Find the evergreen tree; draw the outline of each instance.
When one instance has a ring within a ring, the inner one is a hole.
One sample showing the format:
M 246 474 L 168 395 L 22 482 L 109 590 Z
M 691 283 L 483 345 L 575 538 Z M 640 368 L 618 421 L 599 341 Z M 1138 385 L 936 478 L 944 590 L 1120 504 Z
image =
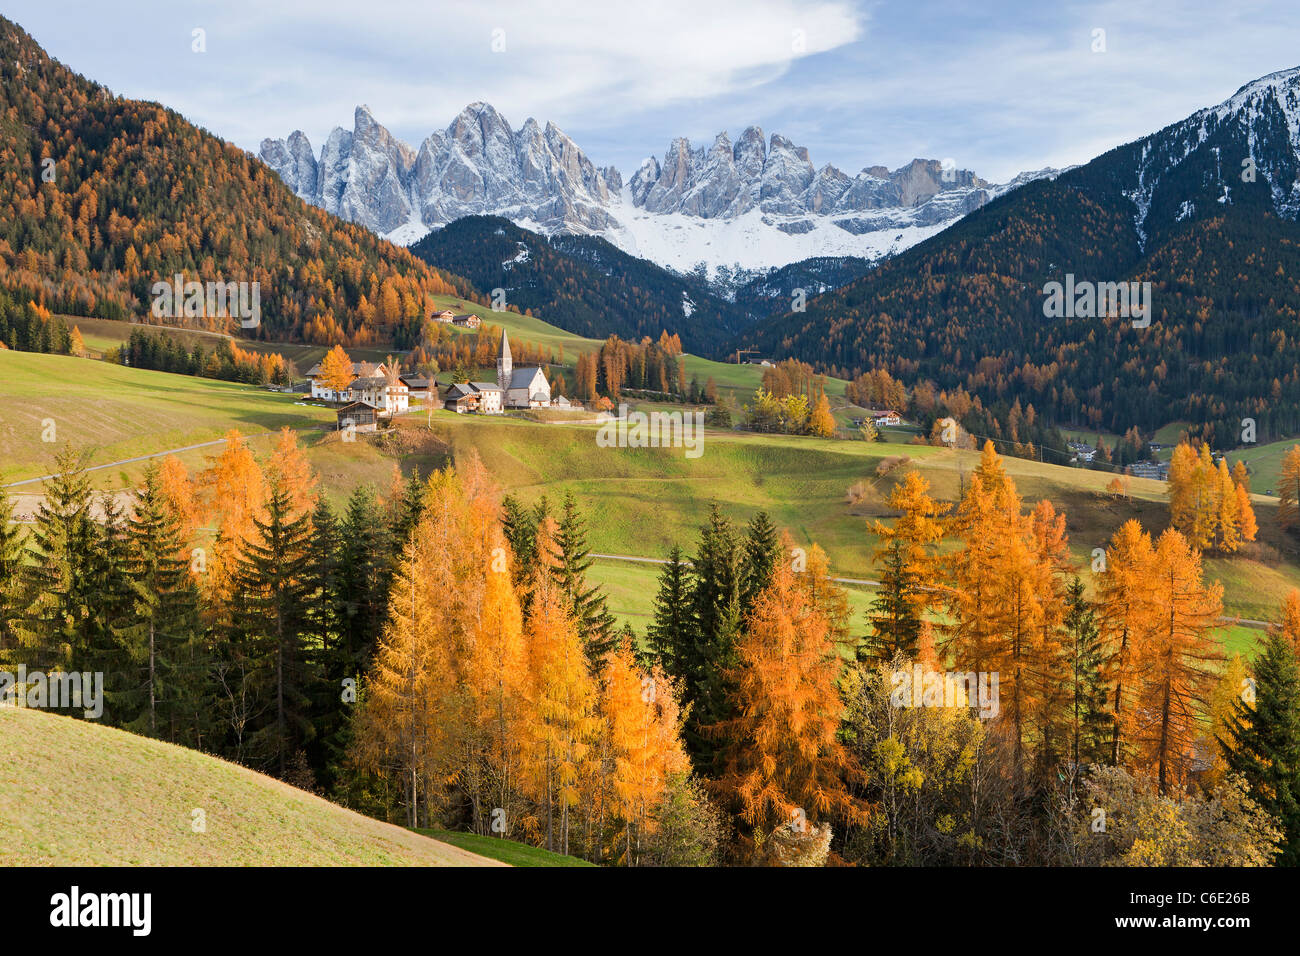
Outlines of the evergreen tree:
M 508 495 L 502 500 L 503 520 L 503 530 L 515 559 L 513 567 L 515 582 L 518 585 L 528 578 L 536 557 L 536 522 L 532 514 L 512 495 Z
M 331 791 L 349 745 L 351 722 L 348 718 L 349 704 L 344 702 L 344 680 L 350 678 L 359 683 L 362 673 L 350 667 L 344 640 L 347 619 L 344 595 L 343 541 L 338 521 L 325 496 L 320 494 L 311 517 L 311 545 L 306 567 L 306 577 L 310 599 L 307 615 L 309 633 L 308 654 L 319 680 L 312 686 L 310 695 L 316 733 L 308 752 L 308 760 L 317 779 L 327 793 Z
M 1255 664 L 1254 703 L 1238 697 L 1233 706 L 1233 715 L 1228 719 L 1229 739 L 1219 738 L 1229 769 L 1243 775 L 1252 796 L 1277 822 L 1284 835 L 1277 863 L 1288 866 L 1300 865 L 1300 671 L 1294 651 L 1283 633 L 1277 629 L 1271 631 Z
M 291 518 L 291 502 L 287 490 L 277 481 L 272 481 L 265 519 L 254 518 L 254 533 L 242 541 L 235 560 L 234 576 L 239 602 L 232 615 L 238 637 L 249 651 L 255 693 L 265 702 L 267 718 L 254 726 L 250 744 L 254 752 L 282 777 L 314 731 L 307 715 L 311 665 L 306 650 L 312 627 L 308 610 L 311 597 L 308 569 L 311 543 L 310 514 L 303 513 Z
M 74 670 L 90 663 L 100 627 L 97 560 L 103 534 L 91 515 L 91 483 L 85 471 L 84 458 L 68 447 L 55 457 L 55 474 L 46 482 L 44 499 L 38 508 L 31 536 L 34 554 L 32 563 L 27 569 L 28 612 L 25 630 L 28 634 L 24 656 L 29 668 Z
M 23 590 L 23 578 L 26 559 L 26 544 L 23 529 L 14 519 L 13 501 L 4 489 L 0 487 L 0 667 L 14 668 L 18 645 L 18 628 L 25 609 Z
M 695 632 L 678 663 L 683 681 L 683 700 L 691 709 L 686 735 L 688 748 L 697 771 L 704 772 L 711 768 L 717 749 L 716 742 L 702 728 L 721 724 L 734 716 L 733 677 L 737 662 L 735 650 L 742 624 L 743 553 L 734 529 L 715 504 L 711 509 L 708 523 L 702 528 L 697 552 L 692 561 L 692 574 L 695 580 L 692 602 Z
M 344 613 L 343 644 L 340 650 L 348 674 L 360 673 L 372 659 L 385 618 L 395 556 L 401 549 L 392 542 L 388 523 L 371 484 L 362 484 L 354 491 L 349 500 L 343 525 L 342 576 Z
M 417 525 L 424 506 L 424 497 L 427 485 L 420 475 L 419 470 L 414 470 L 403 483 L 401 496 L 393 502 L 393 516 L 391 524 L 391 532 L 393 540 L 399 548 L 405 543 L 412 531 Z
M 1076 768 L 1105 761 L 1110 749 L 1111 721 L 1106 710 L 1107 689 L 1101 675 L 1103 647 L 1095 611 L 1087 599 L 1083 582 L 1076 576 L 1066 588 L 1065 639 L 1062 643 L 1067 665 L 1069 708 L 1069 759 Z
M 194 744 L 194 716 L 202 707 L 203 667 L 197 591 L 182 553 L 180 522 L 163 491 L 158 464 L 149 465 L 125 531 L 128 543 L 127 572 L 130 583 L 131 605 L 122 643 L 132 667 L 123 695 L 123 724 L 137 733 Z
M 579 631 L 593 674 L 598 673 L 602 661 L 616 646 L 618 636 L 615 630 L 615 620 L 607 609 L 605 596 L 598 586 L 586 587 L 586 572 L 593 564 L 587 544 L 585 524 L 577 509 L 573 496 L 566 493 L 556 538 L 559 564 L 551 570 L 569 606 L 569 612 Z
M 682 665 L 688 653 L 688 644 L 693 638 L 694 632 L 692 606 L 693 584 L 690 568 L 679 546 L 674 545 L 659 578 L 659 589 L 654 602 L 654 618 L 647 632 L 648 643 L 653 656 L 670 677 L 684 679 Z
M 743 562 L 742 609 L 747 614 L 761 593 L 770 585 L 777 566 L 783 559 L 781 543 L 778 531 L 766 512 L 761 511 L 749 522 L 744 547 Z

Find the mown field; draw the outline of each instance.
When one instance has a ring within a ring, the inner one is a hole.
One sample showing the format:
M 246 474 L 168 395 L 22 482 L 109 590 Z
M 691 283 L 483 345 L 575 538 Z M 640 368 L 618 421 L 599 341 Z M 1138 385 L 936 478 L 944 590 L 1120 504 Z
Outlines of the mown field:
M 67 716 L 5 706 L 0 709 L 0 866 L 62 865 L 67 866 L 145 865 L 150 866 L 389 866 L 467 866 L 500 865 L 497 860 L 353 812 L 274 779 L 202 753 Z

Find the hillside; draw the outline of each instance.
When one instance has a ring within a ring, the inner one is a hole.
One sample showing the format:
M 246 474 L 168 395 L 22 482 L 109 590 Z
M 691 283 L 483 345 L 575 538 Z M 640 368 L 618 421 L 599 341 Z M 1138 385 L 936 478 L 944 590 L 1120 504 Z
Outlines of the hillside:
M 880 366 L 906 381 L 929 378 L 941 388 L 965 387 L 989 405 L 1018 402 L 1056 423 L 1122 433 L 1134 425 L 1150 431 L 1172 420 L 1185 421 L 1220 448 L 1237 445 L 1244 416 L 1256 419 L 1261 442 L 1300 431 L 1300 236 L 1293 190 L 1300 144 L 1296 121 L 1300 71 L 1292 70 L 1248 84 L 1230 100 L 1051 179 L 1032 182 L 975 211 L 941 234 L 886 262 L 860 280 L 811 302 L 805 312 L 780 315 L 738 338 L 765 353 L 786 352 L 840 375 Z M 1073 282 L 1151 282 L 1151 317 L 1146 329 L 1121 316 L 1044 316 L 1045 284 Z
M 159 105 L 120 97 L 54 60 L 16 24 L 0 17 L 0 285 L 21 302 L 31 297 L 54 312 L 114 318 L 146 315 L 153 303 L 152 285 L 180 273 L 193 282 L 259 282 L 260 324 L 252 334 L 260 338 L 364 344 L 377 338 L 403 343 L 419 333 L 420 304 L 430 292 L 468 292 L 465 281 L 443 274 L 364 229 L 305 204 L 262 162 Z M 207 315 L 206 328 L 230 328 L 235 320 Z
M 498 288 L 505 290 L 505 301 L 521 310 L 551 316 L 567 331 L 602 338 L 610 334 L 634 340 L 647 336 L 657 339 L 662 331 L 679 334 L 686 349 L 715 356 L 729 338 L 749 325 L 746 315 L 733 304 L 713 294 L 704 283 L 680 277 L 651 262 L 631 256 L 601 238 L 586 236 L 541 236 L 494 215 L 465 217 L 434 231 L 410 247 L 413 254 L 442 269 L 468 277 L 485 297 Z
M 906 456 L 944 500 L 954 501 L 978 457 L 973 452 L 907 444 L 825 440 L 707 429 L 703 456 L 687 460 L 678 449 L 602 449 L 595 444 L 595 426 L 552 424 L 435 412 L 430 429 L 422 412 L 407 417 L 395 434 L 345 443 L 322 426 L 326 411 L 299 404 L 299 398 L 255 388 L 58 356 L 37 356 L 0 352 L 0 373 L 24 380 L 37 409 L 72 392 L 67 408 L 94 406 L 95 418 L 60 417 L 74 427 L 62 436 L 91 448 L 94 466 L 218 439 L 230 425 L 243 429 L 259 457 L 271 451 L 274 427 L 295 427 L 330 499 L 338 506 L 363 481 L 387 488 L 395 466 L 424 473 L 476 448 L 504 489 L 531 503 L 544 495 L 554 503 L 571 490 L 587 518 L 594 553 L 662 559 L 675 542 L 690 550 L 712 502 L 738 523 L 764 509 L 801 544 L 819 543 L 827 552 L 836 576 L 873 579 L 871 519 L 891 515 L 884 503 L 898 472 L 880 476 L 876 471 Z M 1026 502 L 1048 497 L 1065 512 L 1072 553 L 1081 568 L 1126 518 L 1137 517 L 1154 532 L 1168 523 L 1164 483 L 1134 478 L 1129 502 L 1104 493 L 1109 474 L 1007 457 L 1005 464 Z M 1288 589 L 1300 585 L 1293 544 L 1276 530 L 1276 497 L 1254 495 L 1263 545 L 1249 556 L 1206 559 L 1207 575 L 1224 581 L 1226 614 L 1252 619 L 1272 619 Z M 653 564 L 600 560 L 593 575 L 610 590 L 612 608 L 640 630 L 645 626 L 659 568 Z M 0 432 L 16 451 L 4 480 L 17 481 L 46 474 L 58 445 L 41 443 L 37 411 L 18 417 L 11 407 L 0 412 Z M 97 487 L 119 489 L 139 480 L 146 462 L 131 461 L 92 473 Z M 192 470 L 201 469 L 216 448 L 198 446 L 176 455 Z M 13 487 L 22 513 L 33 509 L 40 485 Z M 855 628 L 861 628 L 871 589 L 854 587 Z M 857 503 L 849 501 L 849 489 L 860 484 Z
M 269 777 L 198 752 L 93 723 L 34 710 L 0 707 L 0 865 L 295 866 L 487 866 L 500 864 L 476 854 L 355 813 Z M 194 832 L 195 809 L 204 810 L 206 831 Z

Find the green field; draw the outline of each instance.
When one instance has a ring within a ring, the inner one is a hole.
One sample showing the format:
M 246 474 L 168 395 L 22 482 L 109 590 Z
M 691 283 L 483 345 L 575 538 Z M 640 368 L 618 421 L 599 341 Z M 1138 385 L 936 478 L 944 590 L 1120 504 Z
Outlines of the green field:
M 915 467 L 929 479 L 935 496 L 954 503 L 978 458 L 974 452 L 907 444 L 830 440 L 706 429 L 702 456 L 688 459 L 681 449 L 600 448 L 595 425 L 544 424 L 511 417 L 460 416 L 438 409 L 428 426 L 423 412 L 406 417 L 389 433 L 348 443 L 321 427 L 331 419 L 327 409 L 299 404 L 299 397 L 233 384 L 127 368 L 69 357 L 0 353 L 0 369 L 33 396 L 32 402 L 0 408 L 0 432 L 16 451 L 3 466 L 7 482 L 44 474 L 56 445 L 41 442 L 41 421 L 52 416 L 59 425 L 59 439 L 95 447 L 94 463 L 144 455 L 220 437 L 231 425 L 259 434 L 250 440 L 257 454 L 266 453 L 274 436 L 265 432 L 285 423 L 297 429 L 331 499 L 338 504 L 361 481 L 387 486 L 395 467 L 424 472 L 476 448 L 501 486 L 530 504 L 545 495 L 555 504 L 570 490 L 586 515 L 594 553 L 663 558 L 675 543 L 690 551 L 713 503 L 740 525 L 762 509 L 802 547 L 817 543 L 826 550 L 836 577 L 873 579 L 871 520 L 890 517 L 886 497 L 904 467 Z M 1005 464 L 1027 504 L 1046 497 L 1065 513 L 1073 553 L 1081 568 L 1124 520 L 1136 516 L 1155 534 L 1168 523 L 1164 483 L 1134 478 L 1130 501 L 1104 493 L 1109 474 L 1009 458 Z M 1254 495 L 1262 541 L 1249 556 L 1205 560 L 1207 574 L 1224 582 L 1226 613 L 1246 619 L 1270 620 L 1289 588 L 1300 586 L 1300 569 L 1287 558 L 1295 549 L 1275 528 L 1276 499 Z M 600 560 L 593 573 L 609 589 L 611 609 L 642 632 L 648 620 L 658 566 Z M 120 488 L 136 480 L 145 464 L 131 463 L 94 473 L 99 486 Z M 202 448 L 178 455 L 192 469 L 199 469 L 218 448 Z M 854 627 L 860 631 L 870 592 L 854 587 Z M 38 484 L 14 490 L 38 493 Z
M 118 865 L 296 866 L 381 865 L 448 866 L 498 865 L 495 861 L 454 846 L 360 815 L 259 773 L 195 751 L 66 716 L 34 710 L 0 707 L 0 866 L 95 866 Z M 202 810 L 203 830 L 196 833 L 196 810 Z
M 442 842 L 515 867 L 594 867 L 594 864 L 578 858 L 555 853 L 511 840 L 462 832 L 432 829 L 417 829 L 415 832 Z

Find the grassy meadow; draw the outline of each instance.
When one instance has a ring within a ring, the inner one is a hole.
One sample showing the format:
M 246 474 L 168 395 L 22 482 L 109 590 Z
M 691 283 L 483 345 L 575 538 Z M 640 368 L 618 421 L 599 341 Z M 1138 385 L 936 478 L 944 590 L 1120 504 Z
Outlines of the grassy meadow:
M 295 866 L 465 866 L 500 865 L 497 860 L 353 812 L 267 776 L 202 753 L 64 715 L 5 706 L 0 709 L 0 865 Z M 203 810 L 203 832 L 194 830 L 195 810 Z M 112 812 L 87 812 L 87 807 L 112 808 Z

